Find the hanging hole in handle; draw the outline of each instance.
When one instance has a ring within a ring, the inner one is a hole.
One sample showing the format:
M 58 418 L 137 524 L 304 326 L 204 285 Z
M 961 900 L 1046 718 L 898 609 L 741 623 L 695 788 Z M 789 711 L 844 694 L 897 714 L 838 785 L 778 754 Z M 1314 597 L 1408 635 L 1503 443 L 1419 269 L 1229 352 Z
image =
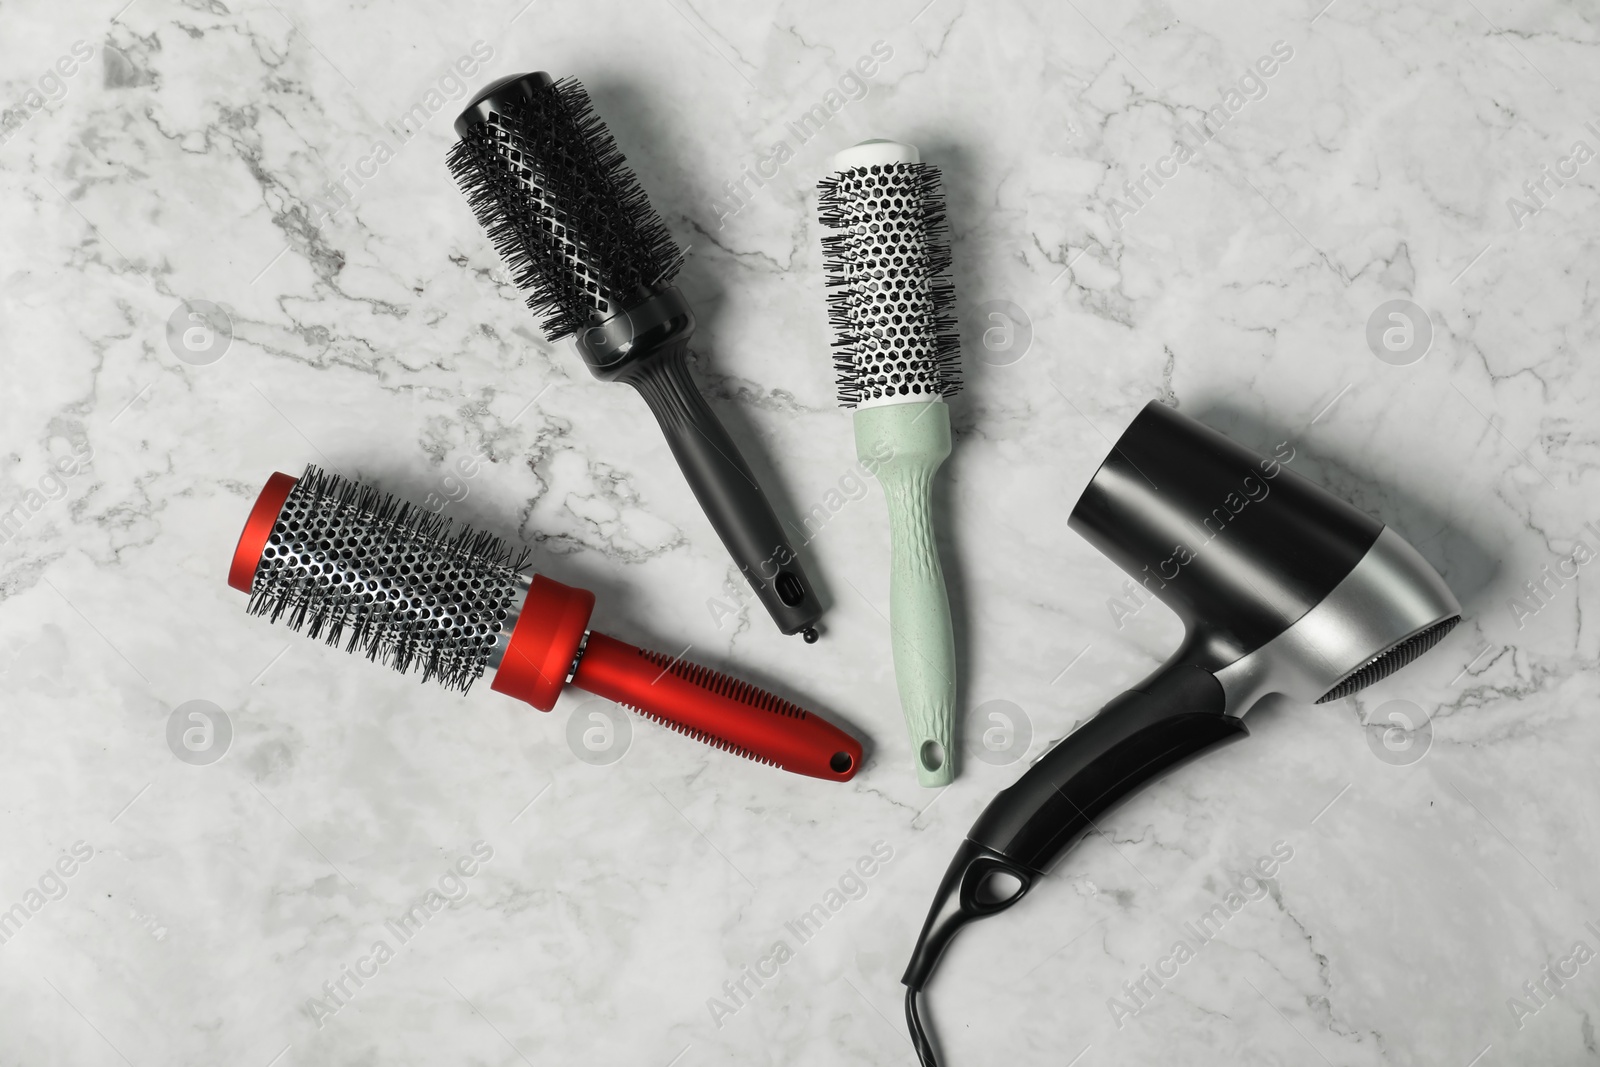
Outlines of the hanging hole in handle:
M 936 740 L 927 740 L 919 750 L 919 758 L 923 768 L 929 771 L 937 771 L 944 765 L 945 755 L 943 747 Z
M 805 600 L 805 590 L 803 584 L 795 573 L 785 570 L 779 572 L 775 580 L 775 587 L 780 600 L 789 607 L 797 606 Z
M 848 752 L 840 751 L 833 754 L 829 763 L 830 768 L 834 773 L 843 774 L 849 771 L 853 765 L 853 758 Z
M 989 872 L 978 885 L 974 893 L 976 902 L 984 906 L 991 906 L 1008 903 L 1016 898 L 1026 887 L 1023 881 L 1018 875 L 1004 870 L 996 869 Z

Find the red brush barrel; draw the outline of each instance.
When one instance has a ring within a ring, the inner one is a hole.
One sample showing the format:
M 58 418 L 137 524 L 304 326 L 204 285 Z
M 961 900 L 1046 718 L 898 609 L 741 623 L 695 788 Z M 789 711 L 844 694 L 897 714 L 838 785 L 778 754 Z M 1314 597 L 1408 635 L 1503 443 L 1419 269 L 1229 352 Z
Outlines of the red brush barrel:
M 655 721 L 708 744 L 797 774 L 845 782 L 854 776 L 863 757 L 860 743 L 826 720 L 764 690 L 709 669 L 639 648 L 592 631 L 572 682 L 580 688 L 632 708 Z

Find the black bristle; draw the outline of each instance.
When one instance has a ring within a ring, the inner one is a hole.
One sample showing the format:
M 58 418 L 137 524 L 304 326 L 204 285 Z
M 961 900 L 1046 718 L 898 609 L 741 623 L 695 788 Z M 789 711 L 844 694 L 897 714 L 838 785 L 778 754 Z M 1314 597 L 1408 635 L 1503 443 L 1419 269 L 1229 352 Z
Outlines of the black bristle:
M 819 217 L 823 226 L 834 231 L 822 239 L 839 400 L 846 407 L 889 397 L 948 397 L 960 390 L 960 343 L 953 311 L 955 291 L 948 275 L 951 260 L 939 171 L 926 164 L 899 163 L 852 168 L 819 182 Z
M 516 593 L 518 574 L 527 564 L 527 552 L 516 552 L 498 537 L 466 527 L 453 529 L 450 520 L 310 465 L 287 497 L 256 571 L 248 610 L 354 653 L 358 651 L 403 673 L 419 665 L 423 676 L 464 692 L 481 676 Z
M 497 96 L 449 153 L 448 164 L 476 215 L 521 288 L 529 290 L 528 306 L 542 317 L 541 328 L 551 342 L 570 336 L 592 322 L 622 312 L 677 275 L 684 258 L 578 81 L 565 79 L 548 85 L 530 80 L 527 97 Z

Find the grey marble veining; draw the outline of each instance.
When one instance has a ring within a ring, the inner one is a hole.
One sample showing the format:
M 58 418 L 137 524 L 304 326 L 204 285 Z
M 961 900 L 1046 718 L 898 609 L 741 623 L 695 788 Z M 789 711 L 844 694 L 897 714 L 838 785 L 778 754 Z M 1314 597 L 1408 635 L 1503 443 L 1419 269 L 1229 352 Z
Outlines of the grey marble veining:
M 1162 659 L 1179 627 L 1065 526 L 1071 506 L 1113 438 L 1147 399 L 1162 399 L 1292 466 L 1396 527 L 1447 577 L 1468 618 L 1436 651 L 1368 691 L 1325 707 L 1269 702 L 1249 716 L 1253 737 L 1178 772 L 1123 807 L 1017 909 L 958 938 L 927 1000 L 948 1063 L 1578 1064 L 1600 1061 L 1600 812 L 1593 564 L 1600 547 L 1595 293 L 1600 57 L 1592 8 L 1437 0 L 1396 9 L 1355 0 L 1273 5 L 618 2 L 455 5 L 141 0 L 69 5 L 32 0 L 1 9 L 0 384 L 0 1064 L 910 1064 L 898 979 L 938 877 L 976 812 L 1046 746 Z M 841 787 L 738 762 L 637 720 L 620 761 L 580 760 L 568 738 L 604 709 L 571 694 L 548 716 L 479 688 L 464 697 L 427 688 L 249 616 L 224 577 L 241 522 L 266 475 L 321 464 L 529 544 L 542 571 L 598 592 L 597 626 L 740 673 L 834 716 L 870 739 L 868 767 Z M 820 645 L 782 638 L 751 603 L 632 391 L 593 382 L 567 345 L 547 345 L 443 166 L 455 111 L 482 82 L 529 68 L 580 77 L 689 259 L 679 282 L 700 316 L 696 373 L 791 521 L 836 498 L 805 552 L 832 605 Z M 834 401 L 813 185 L 834 150 L 873 135 L 914 142 L 945 174 L 967 386 L 952 406 L 958 441 L 938 488 L 971 743 L 995 746 L 938 795 L 916 787 L 888 663 L 886 532 L 878 488 L 858 493 L 849 417 Z M 226 729 L 185 748 L 168 727 L 192 700 L 226 713 Z M 1203 944 L 1188 926 L 1233 892 L 1238 905 Z

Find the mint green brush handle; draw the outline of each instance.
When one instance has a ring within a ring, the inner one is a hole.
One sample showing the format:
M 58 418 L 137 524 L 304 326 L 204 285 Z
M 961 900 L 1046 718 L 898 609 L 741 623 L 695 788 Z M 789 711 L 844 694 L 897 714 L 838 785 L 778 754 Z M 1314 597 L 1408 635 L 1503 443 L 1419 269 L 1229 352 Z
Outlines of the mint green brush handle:
M 934 474 L 952 450 L 948 408 L 941 400 L 858 407 L 853 418 L 859 459 L 877 474 L 888 504 L 892 554 L 890 615 L 893 661 L 901 704 L 908 728 L 920 785 L 938 787 L 950 784 L 955 775 L 953 736 L 955 719 L 956 669 L 951 615 L 931 517 L 931 488 Z

